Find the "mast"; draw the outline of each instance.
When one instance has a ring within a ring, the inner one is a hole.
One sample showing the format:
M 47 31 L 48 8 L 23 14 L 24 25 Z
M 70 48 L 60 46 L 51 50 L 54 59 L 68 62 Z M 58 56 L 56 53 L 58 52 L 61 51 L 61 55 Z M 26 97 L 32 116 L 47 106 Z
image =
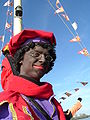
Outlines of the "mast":
M 21 32 L 22 28 L 22 12 L 23 14 L 22 8 L 22 4 L 21 0 L 14 0 L 14 20 L 13 33 L 15 35 Z

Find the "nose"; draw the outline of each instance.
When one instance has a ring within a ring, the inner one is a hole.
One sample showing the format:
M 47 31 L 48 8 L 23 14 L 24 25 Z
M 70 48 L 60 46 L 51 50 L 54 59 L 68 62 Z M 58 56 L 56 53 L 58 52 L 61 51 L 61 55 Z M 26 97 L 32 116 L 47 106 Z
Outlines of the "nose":
M 44 54 L 41 54 L 41 56 L 39 60 L 39 62 L 43 64 L 45 62 L 45 58 Z

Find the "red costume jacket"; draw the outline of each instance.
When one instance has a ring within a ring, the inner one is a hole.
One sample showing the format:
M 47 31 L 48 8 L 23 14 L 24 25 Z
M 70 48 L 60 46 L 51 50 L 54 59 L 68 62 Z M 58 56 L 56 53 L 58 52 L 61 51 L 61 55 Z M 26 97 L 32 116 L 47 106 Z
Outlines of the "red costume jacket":
M 1 81 L 2 87 L 4 90 L 0 95 L 0 106 L 1 106 L 6 103 L 8 103 L 13 117 L 12 119 L 15 120 L 33 120 L 34 117 L 35 120 L 39 120 L 39 119 L 33 110 L 28 104 L 22 97 L 21 94 L 25 95 L 26 96 L 31 96 L 37 99 L 46 99 L 48 100 L 53 94 L 53 92 L 51 84 L 45 82 L 45 83 L 42 84 L 44 85 L 39 86 L 34 83 L 31 82 L 21 77 L 13 75 L 10 65 L 7 59 L 8 58 L 5 58 L 2 63 L 3 69 L 1 75 Z M 64 113 L 61 106 L 54 97 L 53 100 L 53 104 L 56 106 L 58 114 L 59 120 L 66 120 L 64 114 Z M 28 108 L 28 110 L 32 113 L 28 113 L 27 109 L 26 108 Z M 23 116 L 21 119 L 20 116 Z

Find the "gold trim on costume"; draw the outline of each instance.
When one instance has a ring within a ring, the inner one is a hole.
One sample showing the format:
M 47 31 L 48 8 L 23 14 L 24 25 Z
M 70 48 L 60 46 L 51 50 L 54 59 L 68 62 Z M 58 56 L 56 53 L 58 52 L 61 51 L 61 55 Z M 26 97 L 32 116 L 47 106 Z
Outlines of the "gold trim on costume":
M 23 110 L 24 113 L 30 116 L 31 120 L 35 120 L 34 119 L 32 115 L 28 113 L 26 106 L 22 106 Z
M 18 120 L 17 117 L 17 116 L 12 103 L 9 103 L 9 107 L 12 114 L 13 120 Z
M 8 104 L 8 101 L 2 101 L 1 103 L 0 101 L 0 105 L 1 105 L 7 102 Z
M 55 112 L 55 106 L 51 101 L 54 95 L 52 95 L 49 100 L 50 103 L 53 108 L 53 112 L 51 116 L 50 117 L 52 118 Z

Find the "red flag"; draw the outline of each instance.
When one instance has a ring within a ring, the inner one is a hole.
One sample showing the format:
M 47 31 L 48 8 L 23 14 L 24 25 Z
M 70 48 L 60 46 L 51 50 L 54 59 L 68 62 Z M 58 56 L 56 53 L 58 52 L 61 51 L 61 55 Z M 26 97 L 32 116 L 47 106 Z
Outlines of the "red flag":
M 89 83 L 87 82 L 79 82 L 84 86 Z
M 63 14 L 60 15 L 62 16 L 68 21 L 69 21 L 69 17 L 67 15 Z
M 82 54 L 86 56 L 89 56 L 89 54 L 86 48 L 83 48 L 82 50 L 78 52 L 78 54 Z
M 11 27 L 11 23 L 10 25 L 7 21 L 6 24 L 5 29 L 9 29 Z
M 80 88 L 78 88 L 73 89 L 75 90 L 76 93 L 79 89 Z

